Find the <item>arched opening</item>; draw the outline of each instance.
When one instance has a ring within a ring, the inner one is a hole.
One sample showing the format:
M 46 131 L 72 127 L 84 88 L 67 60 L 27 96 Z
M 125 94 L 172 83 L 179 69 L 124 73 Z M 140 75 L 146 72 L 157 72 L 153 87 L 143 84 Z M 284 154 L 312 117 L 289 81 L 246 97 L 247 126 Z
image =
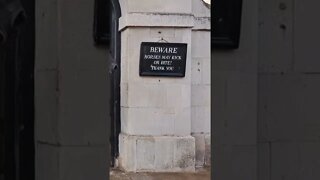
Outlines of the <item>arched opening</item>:
M 110 126 L 110 136 L 109 136 L 111 148 L 111 166 L 115 166 L 115 160 L 119 155 L 119 135 L 121 130 L 120 111 L 120 77 L 121 71 L 120 67 L 121 45 L 120 33 L 118 30 L 119 24 L 118 24 L 121 13 L 120 5 L 118 0 L 111 0 L 107 1 L 103 0 L 95 0 L 95 9 L 94 32 L 94 38 L 97 45 L 102 45 L 107 46 L 111 57 L 111 61 L 109 63 L 110 87 L 110 115 L 111 119 Z
M 0 180 L 9 180 L 34 179 L 34 90 L 34 80 L 33 76 L 34 68 L 34 0 L 17 0 L 0 4 L 1 23 L 0 28 L 0 85 Z

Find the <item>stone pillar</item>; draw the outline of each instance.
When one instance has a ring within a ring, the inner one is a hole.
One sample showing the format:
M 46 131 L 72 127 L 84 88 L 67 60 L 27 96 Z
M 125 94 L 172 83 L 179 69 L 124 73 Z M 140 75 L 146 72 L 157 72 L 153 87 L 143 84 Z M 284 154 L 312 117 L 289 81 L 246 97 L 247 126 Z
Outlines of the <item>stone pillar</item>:
M 120 0 L 122 15 L 119 21 L 119 29 L 121 32 L 121 133 L 119 139 L 119 148 L 120 154 L 119 159 L 120 167 L 127 171 L 194 171 L 195 167 L 195 139 L 191 135 L 191 43 L 191 34 L 194 23 L 194 17 L 192 13 L 192 1 L 190 0 Z M 139 66 L 140 46 L 141 42 L 158 42 L 165 41 L 171 43 L 187 43 L 186 73 L 184 78 L 168 77 L 143 77 L 139 76 Z
M 211 134 L 210 136 L 211 128 L 211 99 L 210 95 L 211 83 L 211 60 L 210 56 L 211 48 L 210 42 L 211 38 L 210 34 L 211 34 L 210 18 L 211 14 L 210 9 L 202 0 L 192 0 L 193 4 L 192 7 L 194 16 L 195 16 L 194 26 L 192 29 L 192 47 L 191 86 L 191 126 L 192 136 L 195 137 L 196 151 L 196 167 L 211 166 Z
M 68 0 L 36 0 L 36 48 L 35 71 L 35 122 L 36 180 L 105 180 L 108 176 L 109 161 L 108 134 L 109 120 L 108 111 L 109 107 L 108 96 L 109 87 L 107 63 L 109 59 L 105 49 L 96 47 L 92 36 L 94 15 L 94 1 Z

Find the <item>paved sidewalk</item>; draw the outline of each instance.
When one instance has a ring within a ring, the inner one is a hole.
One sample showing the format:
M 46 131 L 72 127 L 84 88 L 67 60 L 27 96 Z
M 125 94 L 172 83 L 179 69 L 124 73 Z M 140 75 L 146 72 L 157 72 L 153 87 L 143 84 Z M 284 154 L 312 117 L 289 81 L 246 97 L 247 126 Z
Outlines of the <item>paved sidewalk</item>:
M 110 175 L 110 179 L 113 180 L 210 180 L 210 167 L 208 167 L 201 169 L 197 169 L 195 173 L 146 173 L 147 172 L 141 173 L 124 173 L 124 172 L 117 169 L 115 169 L 111 170 Z

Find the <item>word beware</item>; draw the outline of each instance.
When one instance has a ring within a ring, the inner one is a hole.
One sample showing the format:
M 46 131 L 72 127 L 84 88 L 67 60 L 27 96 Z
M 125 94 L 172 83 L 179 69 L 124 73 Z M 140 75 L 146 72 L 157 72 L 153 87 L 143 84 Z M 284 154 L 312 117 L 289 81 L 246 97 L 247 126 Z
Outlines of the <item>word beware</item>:
M 169 53 L 176 54 L 178 53 L 177 50 L 179 48 L 175 47 L 150 47 L 150 52 L 153 53 Z

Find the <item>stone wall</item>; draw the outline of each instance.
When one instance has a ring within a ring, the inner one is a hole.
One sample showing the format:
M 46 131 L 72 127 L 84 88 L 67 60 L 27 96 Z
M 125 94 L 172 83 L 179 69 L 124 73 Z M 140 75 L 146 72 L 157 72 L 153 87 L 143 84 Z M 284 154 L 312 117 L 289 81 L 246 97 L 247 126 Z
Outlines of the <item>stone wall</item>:
M 258 77 L 257 73 L 258 69 L 258 12 L 258 3 L 254 0 L 243 0 L 241 28 L 240 45 L 238 49 L 231 50 L 213 49 L 212 58 L 213 66 L 212 73 L 212 94 L 213 98 L 212 105 L 213 127 L 212 131 L 213 145 L 213 158 L 212 166 L 214 167 L 212 174 L 214 179 L 257 180 L 257 157 L 258 153 L 257 140 L 257 117 Z
M 108 70 L 107 63 L 109 59 L 106 48 L 97 48 L 94 44 L 93 34 L 94 6 L 94 1 L 68 0 L 36 0 L 36 47 L 35 70 L 35 130 L 36 172 L 36 180 L 65 180 L 76 179 L 80 180 L 101 179 L 106 179 L 109 162 L 108 133 L 110 119 L 108 115 L 109 106 L 108 97 Z

